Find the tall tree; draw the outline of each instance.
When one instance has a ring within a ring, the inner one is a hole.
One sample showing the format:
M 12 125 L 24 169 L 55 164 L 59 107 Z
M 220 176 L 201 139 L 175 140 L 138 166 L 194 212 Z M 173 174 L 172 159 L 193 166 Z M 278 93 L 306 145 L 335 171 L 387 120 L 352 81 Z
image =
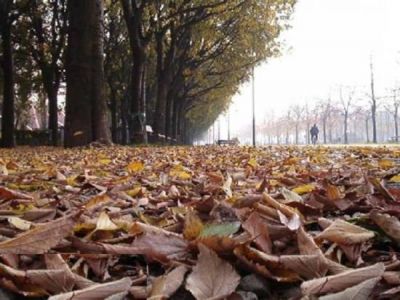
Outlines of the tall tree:
M 52 0 L 47 3 L 41 3 L 35 0 L 31 4 L 31 9 L 30 14 L 32 25 L 31 31 L 33 38 L 33 43 L 31 43 L 31 52 L 34 59 L 40 70 L 44 89 L 47 95 L 49 111 L 48 120 L 48 126 L 50 133 L 51 143 L 57 146 L 58 132 L 58 92 L 63 70 L 63 55 L 65 47 L 66 29 L 66 0 Z
M 349 140 L 348 139 L 348 124 L 350 113 L 350 111 L 352 107 L 353 101 L 353 97 L 355 92 L 354 89 L 349 90 L 349 91 L 346 97 L 343 94 L 343 88 L 341 87 L 339 92 L 340 94 L 340 99 L 342 108 L 343 118 L 343 125 L 344 143 L 348 145 Z
M 392 91 L 392 95 L 390 101 L 385 107 L 387 111 L 393 118 L 394 127 L 394 131 L 395 137 L 394 135 L 394 140 L 397 144 L 399 141 L 399 124 L 398 126 L 399 116 L 400 100 L 397 94 L 399 90 L 400 89 L 393 89 Z
M 153 33 L 153 29 L 155 22 L 152 16 L 148 11 L 151 7 L 153 0 L 147 1 L 137 1 L 121 0 L 124 16 L 128 30 L 132 57 L 131 87 L 130 96 L 131 96 L 129 121 L 130 125 L 130 133 L 132 142 L 137 143 L 147 143 L 146 122 L 146 101 L 145 96 L 147 56 L 148 47 Z
M 111 143 L 111 136 L 107 116 L 107 107 L 104 94 L 103 39 L 103 21 L 104 17 L 103 13 L 103 0 L 89 0 L 85 1 L 77 0 L 68 0 L 68 17 L 69 21 L 66 69 L 67 94 L 66 101 L 65 144 L 68 147 L 85 145 L 93 141 L 100 141 L 106 143 Z
M 2 0 L 0 3 L 0 27 L 1 33 L 3 54 L 1 58 L 1 65 L 3 73 L 3 99 L 2 116 L 1 145 L 4 147 L 15 147 L 15 115 L 14 100 L 15 96 L 14 87 L 14 72 L 13 49 L 11 30 L 12 28 L 12 23 L 16 20 L 16 16 L 13 12 L 13 0 Z
M 373 138 L 372 142 L 377 144 L 377 124 L 376 120 L 377 104 L 377 100 L 375 95 L 375 91 L 374 74 L 372 58 L 371 57 L 370 66 L 370 77 L 371 75 L 370 84 L 371 91 L 370 98 L 371 110 L 372 130 Z

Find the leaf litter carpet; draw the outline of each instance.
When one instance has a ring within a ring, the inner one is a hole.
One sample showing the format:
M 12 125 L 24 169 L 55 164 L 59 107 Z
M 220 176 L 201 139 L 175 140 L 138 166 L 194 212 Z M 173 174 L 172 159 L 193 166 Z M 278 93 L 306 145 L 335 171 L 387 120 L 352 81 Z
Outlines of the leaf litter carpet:
M 0 151 L 0 298 L 21 299 L 27 298 L 56 299 L 244 299 L 400 299 L 400 149 L 387 147 L 286 147 L 280 146 L 260 148 L 210 146 L 206 147 L 91 147 L 68 150 L 51 148 L 21 148 Z

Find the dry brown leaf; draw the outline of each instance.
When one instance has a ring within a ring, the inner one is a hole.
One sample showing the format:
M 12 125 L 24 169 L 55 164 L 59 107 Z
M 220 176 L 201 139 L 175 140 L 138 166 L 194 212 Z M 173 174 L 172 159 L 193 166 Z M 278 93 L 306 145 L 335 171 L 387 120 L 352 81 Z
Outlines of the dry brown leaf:
M 383 214 L 376 211 L 372 211 L 374 212 L 371 212 L 370 217 L 387 235 L 398 243 L 400 243 L 400 221 L 396 217 L 388 215 L 389 214 Z
M 187 266 L 179 266 L 167 274 L 156 278 L 152 284 L 152 288 L 151 295 L 146 299 L 156 300 L 167 299 L 173 295 L 178 289 L 182 284 L 185 275 L 188 270 Z
M 131 246 L 137 249 L 137 254 L 141 253 L 151 259 L 160 260 L 164 261 L 167 260 L 181 260 L 187 257 L 188 253 L 188 243 L 181 237 L 175 235 L 169 234 L 165 234 L 145 233 L 135 239 Z
M 84 289 L 79 290 L 61 294 L 50 297 L 49 300 L 73 300 L 104 299 L 112 295 L 127 291 L 128 291 L 131 286 L 132 282 L 130 278 L 126 277 L 122 279 L 102 284 L 96 284 Z
M 65 277 L 68 278 L 75 283 L 76 286 L 80 289 L 86 288 L 96 283 L 71 271 L 70 267 L 68 265 L 64 260 L 60 254 L 45 254 L 44 258 L 47 269 L 52 270 L 62 270 Z
M 331 185 L 332 184 L 327 184 L 326 189 L 327 196 L 330 201 L 335 201 L 340 199 L 341 198 L 341 194 L 337 186 Z
M 348 288 L 343 291 L 337 293 L 324 296 L 320 297 L 319 300 L 362 300 L 369 299 L 375 286 L 379 282 L 381 278 L 379 277 L 375 277 L 377 278 L 372 278 L 352 287 Z
M 40 225 L 13 238 L 0 243 L 0 254 L 14 253 L 17 254 L 40 254 L 45 253 L 60 242 L 63 238 L 71 234 L 72 230 L 77 218 L 78 214 L 75 213 L 51 222 Z
M 317 278 L 325 276 L 328 270 L 328 265 L 325 258 L 322 254 L 315 254 L 313 255 L 288 255 L 280 256 L 279 260 L 284 266 L 286 268 L 296 272 L 304 279 L 310 279 Z
M 254 243 L 263 251 L 269 254 L 273 253 L 272 252 L 272 243 L 268 231 L 268 227 L 263 219 L 259 215 L 257 212 L 253 212 L 241 226 L 251 235 L 252 239 L 254 239 Z
M 185 238 L 185 239 L 190 240 L 196 239 L 201 232 L 203 230 L 204 226 L 201 220 L 197 215 L 196 213 L 192 212 L 188 212 L 185 217 L 185 220 L 183 234 Z
M 317 279 L 310 280 L 302 283 L 301 288 L 304 295 L 320 295 L 339 292 L 345 289 L 353 286 L 365 281 L 366 280 L 378 277 L 380 278 L 383 275 L 385 268 L 383 263 L 377 263 L 377 264 L 367 267 L 356 269 L 325 277 Z
M 299 248 L 300 254 L 306 255 L 321 254 L 322 254 L 322 252 L 315 242 L 313 238 L 305 231 L 303 227 L 300 227 L 297 232 L 297 243 Z
M 217 254 L 200 243 L 199 248 L 200 251 L 197 263 L 192 272 L 187 278 L 186 287 L 193 295 L 198 300 L 221 299 L 228 296 L 234 292 L 239 283 L 240 277 L 229 263 L 219 258 Z
M 25 199 L 29 200 L 33 199 L 31 196 L 17 191 L 15 191 L 5 187 L 0 187 L 0 201 L 4 200 L 21 199 Z
M 74 279 L 65 274 L 64 270 L 32 270 L 22 271 L 0 264 L 0 275 L 1 273 L 5 276 L 11 278 L 19 286 L 23 289 L 27 286 L 37 286 L 45 290 L 51 294 L 63 293 L 64 292 L 71 291 L 75 283 Z
M 345 221 L 339 219 L 336 220 L 327 228 L 316 237 L 319 239 L 326 239 L 332 242 L 339 244 L 347 245 L 351 245 L 368 241 L 374 237 L 374 233 L 373 232 L 356 225 L 354 225 Z

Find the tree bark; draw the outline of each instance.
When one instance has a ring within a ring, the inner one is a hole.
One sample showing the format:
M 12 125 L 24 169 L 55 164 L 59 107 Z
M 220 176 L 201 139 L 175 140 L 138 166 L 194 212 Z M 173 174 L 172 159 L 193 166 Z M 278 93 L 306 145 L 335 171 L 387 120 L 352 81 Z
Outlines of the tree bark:
M 103 62 L 103 33 L 102 29 L 103 5 L 103 0 L 89 0 L 85 1 L 75 0 L 68 0 L 69 24 L 69 28 L 66 71 L 67 79 L 66 113 L 65 136 L 65 146 L 69 147 L 86 145 L 93 141 L 98 140 L 106 143 L 110 143 L 110 134 L 107 119 L 107 108 L 103 89 L 104 85 Z
M 376 115 L 376 111 L 377 107 L 375 93 L 374 80 L 374 76 L 372 59 L 371 57 L 370 67 L 371 77 L 371 117 L 372 123 L 373 139 L 372 143 L 377 143 L 377 132 Z
M 399 141 L 398 136 L 399 136 L 398 119 L 398 106 L 395 107 L 394 115 L 394 119 L 395 133 L 395 142 L 398 143 Z
M 118 137 L 118 116 L 117 109 L 118 111 L 117 102 L 117 98 L 115 90 L 111 88 L 110 90 L 111 106 L 110 104 L 111 114 L 111 130 L 112 140 L 114 143 L 118 143 L 119 142 Z
M 131 98 L 129 125 L 131 140 L 134 143 L 147 143 L 146 123 L 145 104 L 143 85 L 143 80 L 145 72 L 146 53 L 146 49 L 149 42 L 148 38 L 143 37 L 142 26 L 143 10 L 146 3 L 144 2 L 138 3 L 135 1 L 121 0 L 125 20 L 127 25 L 131 49 L 133 62 L 131 74 L 132 85 L 130 94 Z
M 92 72 L 92 102 L 93 114 L 92 118 L 93 134 L 93 140 L 102 142 L 107 144 L 111 144 L 111 134 L 108 119 L 108 109 L 105 95 L 104 56 L 104 28 L 103 24 L 104 20 L 104 5 L 103 0 L 89 0 L 94 2 L 95 7 L 93 11 L 94 17 L 92 48 L 92 62 L 91 66 Z
M 366 140 L 368 144 L 370 142 L 369 137 L 369 126 L 368 121 L 369 121 L 368 119 L 370 118 L 366 117 L 365 122 L 366 136 Z
M 2 14 L 0 23 L 2 40 L 3 56 L 2 60 L 3 78 L 3 96 L 2 119 L 2 136 L 1 143 L 2 147 L 11 148 L 15 146 L 15 123 L 14 90 L 14 69 L 11 34 L 11 23 L 9 19 L 9 15 L 11 8 L 11 1 L 6 1 L 2 8 L 1 14 Z
M 346 111 L 344 115 L 344 143 L 347 144 L 348 144 L 348 131 L 347 133 L 348 127 L 348 112 Z

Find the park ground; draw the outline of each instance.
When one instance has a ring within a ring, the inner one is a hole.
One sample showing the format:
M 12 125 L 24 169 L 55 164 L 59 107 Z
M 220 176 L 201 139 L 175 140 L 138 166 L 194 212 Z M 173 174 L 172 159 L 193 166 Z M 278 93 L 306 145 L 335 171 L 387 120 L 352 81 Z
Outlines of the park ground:
M 400 296 L 400 221 L 400 149 L 391 145 L 379 146 L 290 146 L 252 147 L 230 146 L 180 147 L 104 147 L 94 145 L 90 147 L 69 149 L 38 147 L 0 150 L 0 294 L 14 293 L 26 297 L 52 297 L 56 299 L 106 299 L 161 298 L 182 299 L 299 299 L 304 296 L 337 299 L 395 298 Z

